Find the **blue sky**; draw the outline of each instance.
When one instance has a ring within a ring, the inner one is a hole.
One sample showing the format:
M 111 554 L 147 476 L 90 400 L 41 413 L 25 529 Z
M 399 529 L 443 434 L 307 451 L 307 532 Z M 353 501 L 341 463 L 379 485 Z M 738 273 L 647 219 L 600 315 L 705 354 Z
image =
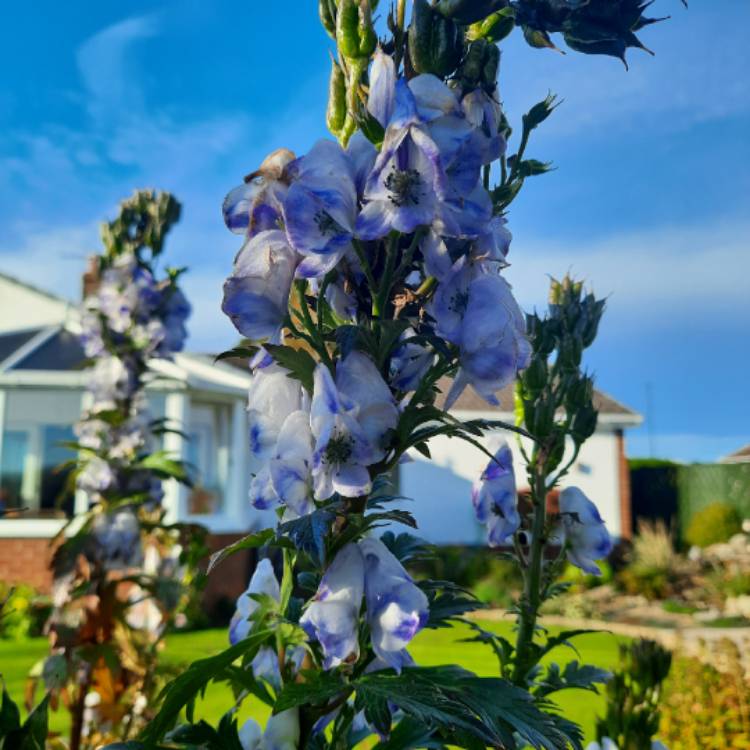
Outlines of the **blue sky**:
M 547 275 L 574 271 L 610 300 L 600 337 L 587 359 L 603 390 L 644 412 L 650 387 L 652 442 L 656 455 L 685 460 L 710 460 L 750 440 L 750 169 L 750 54 L 745 38 L 750 22 L 750 5 L 740 0 L 693 0 L 689 12 L 676 0 L 656 0 L 655 13 L 673 18 L 641 33 L 656 58 L 632 50 L 629 73 L 615 60 L 529 49 L 516 36 L 504 47 L 500 89 L 512 122 L 551 89 L 565 102 L 533 139 L 529 155 L 556 163 L 557 171 L 529 182 L 509 215 L 514 241 L 508 275 L 526 309 L 544 304 Z M 114 212 L 118 199 L 143 185 L 172 190 L 184 204 L 184 218 L 169 240 L 168 261 L 192 268 L 185 282 L 195 308 L 190 347 L 210 351 L 234 341 L 234 331 L 219 311 L 221 287 L 239 242 L 223 228 L 219 210 L 223 196 L 272 149 L 284 146 L 302 153 L 323 134 L 329 42 L 319 27 L 313 0 L 255 3 L 189 1 L 67 4 L 41 0 L 11 6 L 0 29 L 0 222 L 0 269 L 67 296 L 76 297 L 85 256 L 98 246 L 98 221 Z M 644 428 L 630 433 L 630 454 L 648 455 L 648 434 Z

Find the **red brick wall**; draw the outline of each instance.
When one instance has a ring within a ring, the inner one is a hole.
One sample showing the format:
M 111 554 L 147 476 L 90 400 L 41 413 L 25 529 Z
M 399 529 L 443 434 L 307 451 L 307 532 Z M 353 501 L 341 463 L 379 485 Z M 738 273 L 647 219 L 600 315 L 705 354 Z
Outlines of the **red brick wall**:
M 620 504 L 620 511 L 621 537 L 624 539 L 631 539 L 633 535 L 633 529 L 631 495 L 630 470 L 625 450 L 625 440 L 623 430 L 616 430 L 619 474 Z
M 11 584 L 25 584 L 30 585 L 42 593 L 50 593 L 52 578 L 49 568 L 53 549 L 48 538 L 0 538 L 0 581 Z M 205 592 L 206 607 L 210 607 L 223 598 L 236 599 L 247 586 L 250 573 L 255 561 L 255 556 L 252 550 L 243 550 L 227 558 L 209 575 Z M 242 535 L 223 534 L 210 537 L 208 544 L 212 551 L 218 550 L 238 540 Z
M 12 584 L 27 584 L 42 592 L 47 593 L 51 590 L 52 576 L 49 567 L 53 550 L 48 538 L 0 538 L 0 581 Z

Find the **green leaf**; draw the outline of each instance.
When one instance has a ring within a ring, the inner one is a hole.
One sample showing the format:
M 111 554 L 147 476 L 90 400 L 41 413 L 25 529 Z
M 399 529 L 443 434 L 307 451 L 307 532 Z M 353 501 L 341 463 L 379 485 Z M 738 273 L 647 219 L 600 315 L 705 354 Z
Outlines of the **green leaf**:
M 591 665 L 581 665 L 576 660 L 568 663 L 562 671 L 557 663 L 550 664 L 544 677 L 535 687 L 534 694 L 538 697 L 545 697 L 551 693 L 566 689 L 575 688 L 597 692 L 596 685 L 606 683 L 611 676 L 610 672 Z
M 241 550 L 261 547 L 274 539 L 276 535 L 274 529 L 265 529 L 260 531 L 246 536 L 236 542 L 221 549 L 213 553 L 210 557 L 207 569 L 208 574 L 222 561 L 233 554 Z
M 317 363 L 307 351 L 299 349 L 294 349 L 289 346 L 266 344 L 265 348 L 276 362 L 290 372 L 290 376 L 298 380 L 310 394 L 313 390 L 313 373 Z
M 284 536 L 288 537 L 296 548 L 303 551 L 320 564 L 325 561 L 325 536 L 331 528 L 335 515 L 331 510 L 320 508 L 305 516 L 280 524 L 277 532 L 279 537 Z
M 409 716 L 405 716 L 395 727 L 388 738 L 378 743 L 373 750 L 414 750 L 418 748 L 432 749 L 444 748 L 444 743 L 432 738 L 434 731 L 421 722 Z
M 251 635 L 217 655 L 193 662 L 186 670 L 164 688 L 160 696 L 161 704 L 157 714 L 141 733 L 139 739 L 147 744 L 155 744 L 174 725 L 182 710 L 187 707 L 188 720 L 191 718 L 192 708 L 197 697 L 204 692 L 210 682 L 221 675 L 235 660 L 243 656 L 251 658 L 265 640 L 273 633 L 269 630 L 264 630 Z
M 517 748 L 513 733 L 517 732 L 523 740 L 534 747 L 549 750 L 565 750 L 568 740 L 555 725 L 551 717 L 543 712 L 527 692 L 502 679 L 479 677 L 457 666 L 406 668 L 399 676 L 389 671 L 363 675 L 354 682 L 361 706 L 376 705 L 384 700 L 390 701 L 407 714 L 428 727 L 437 729 L 446 740 L 461 745 L 468 740 L 474 748 L 487 746 Z
M 163 478 L 173 478 L 189 486 L 193 485 L 187 473 L 186 466 L 183 462 L 170 457 L 169 453 L 165 451 L 158 451 L 141 458 L 134 466 L 135 468 L 146 469 L 151 471 Z
M 305 704 L 318 705 L 340 695 L 345 691 L 351 691 L 351 686 L 343 681 L 339 673 L 322 671 L 304 670 L 300 673 L 302 678 L 301 682 L 287 683 L 278 696 L 274 709 L 276 713 Z
M 227 359 L 250 359 L 255 356 L 259 349 L 259 347 L 253 346 L 239 346 L 225 351 L 215 356 L 214 360 L 215 362 Z
M 544 162 L 534 159 L 528 159 L 520 162 L 518 169 L 519 176 L 523 178 L 544 174 L 552 170 L 552 162 Z
M 50 696 L 48 692 L 43 699 L 31 712 L 21 727 L 12 730 L 5 735 L 3 745 L 4 750 L 45 750 L 48 731 L 48 712 Z M 5 695 L 2 702 L 5 707 Z
M 20 712 L 16 704 L 10 697 L 3 683 L 2 701 L 0 704 L 0 739 L 4 738 L 21 727 L 20 718 Z
M 402 564 L 409 561 L 417 559 L 424 559 L 434 557 L 435 553 L 435 548 L 422 539 L 406 532 L 395 535 L 393 531 L 388 531 L 381 535 L 381 541 Z
M 452 626 L 454 622 L 461 619 L 464 614 L 486 607 L 471 592 L 447 581 L 434 581 L 428 580 L 418 582 L 419 587 L 427 594 L 429 602 L 429 618 L 425 627 L 434 629 Z

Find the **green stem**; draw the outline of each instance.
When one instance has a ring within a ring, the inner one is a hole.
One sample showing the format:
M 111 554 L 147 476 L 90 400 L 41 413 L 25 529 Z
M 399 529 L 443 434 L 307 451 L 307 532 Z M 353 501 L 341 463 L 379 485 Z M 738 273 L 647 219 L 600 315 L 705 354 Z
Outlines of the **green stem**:
M 382 319 L 386 306 L 388 302 L 395 272 L 398 253 L 398 241 L 400 235 L 396 232 L 392 232 L 388 240 L 386 248 L 386 258 L 385 267 L 378 292 L 373 302 L 373 316 Z
M 545 544 L 546 506 L 546 478 L 544 474 L 544 451 L 534 450 L 535 460 L 533 471 L 532 498 L 534 510 L 531 545 L 527 569 L 525 573 L 524 589 L 519 608 L 518 623 L 513 681 L 520 686 L 525 686 L 527 674 L 533 665 L 531 651 L 541 599 L 542 573 Z

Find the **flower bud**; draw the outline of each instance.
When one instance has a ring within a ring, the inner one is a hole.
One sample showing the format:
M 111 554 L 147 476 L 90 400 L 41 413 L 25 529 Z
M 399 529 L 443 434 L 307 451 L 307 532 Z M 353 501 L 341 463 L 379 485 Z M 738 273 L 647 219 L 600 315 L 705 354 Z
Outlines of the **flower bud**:
M 511 8 L 506 8 L 491 14 L 482 20 L 472 24 L 468 30 L 467 36 L 470 40 L 483 39 L 492 43 L 497 43 L 509 35 L 512 31 L 515 25 L 514 17 Z
M 417 73 L 429 73 L 442 78 L 454 72 L 461 58 L 463 46 L 460 33 L 454 21 L 434 11 L 426 0 L 415 0 L 408 35 L 409 56 L 412 66 Z
M 332 134 L 338 137 L 344 126 L 347 114 L 346 97 L 346 78 L 344 72 L 333 57 L 331 61 L 332 65 L 329 81 L 329 93 L 328 104 L 326 114 L 326 123 L 328 128 Z
M 359 58 L 370 58 L 377 45 L 377 35 L 373 26 L 369 0 L 340 0 L 336 17 L 336 39 L 339 50 L 345 59 L 352 60 Z
M 547 382 L 548 372 L 546 357 L 538 354 L 533 357 L 529 367 L 522 373 L 521 380 L 525 392 L 528 396 L 533 397 L 541 392 Z
M 505 0 L 439 0 L 435 7 L 438 12 L 446 17 L 450 18 L 462 25 L 476 24 L 484 19 L 488 20 L 488 16 L 506 4 Z
M 571 428 L 571 434 L 575 442 L 580 445 L 593 435 L 596 429 L 598 418 L 598 412 L 591 406 L 587 406 L 578 410 L 574 416 Z

